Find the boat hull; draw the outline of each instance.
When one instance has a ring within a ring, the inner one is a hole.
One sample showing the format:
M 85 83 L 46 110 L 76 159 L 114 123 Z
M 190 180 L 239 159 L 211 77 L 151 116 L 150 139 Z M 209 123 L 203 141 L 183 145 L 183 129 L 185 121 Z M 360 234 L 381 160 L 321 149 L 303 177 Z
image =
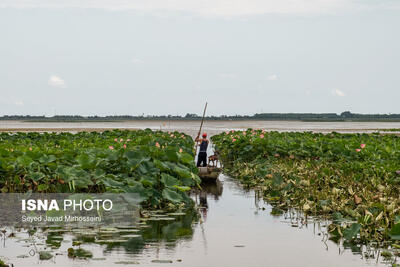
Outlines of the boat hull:
M 216 167 L 198 167 L 199 173 L 198 172 L 199 177 L 203 180 L 216 180 L 223 169 Z

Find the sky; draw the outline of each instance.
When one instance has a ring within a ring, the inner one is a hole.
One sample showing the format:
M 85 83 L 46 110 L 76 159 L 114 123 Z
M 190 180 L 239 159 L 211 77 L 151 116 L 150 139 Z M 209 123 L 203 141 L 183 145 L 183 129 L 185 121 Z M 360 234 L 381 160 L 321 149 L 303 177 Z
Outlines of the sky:
M 357 113 L 400 113 L 400 0 L 195 0 L 0 0 L 0 115 L 164 115 L 201 114 L 205 102 L 208 102 L 208 115 L 241 115 L 265 112 L 327 112 L 340 113 L 347 110 Z

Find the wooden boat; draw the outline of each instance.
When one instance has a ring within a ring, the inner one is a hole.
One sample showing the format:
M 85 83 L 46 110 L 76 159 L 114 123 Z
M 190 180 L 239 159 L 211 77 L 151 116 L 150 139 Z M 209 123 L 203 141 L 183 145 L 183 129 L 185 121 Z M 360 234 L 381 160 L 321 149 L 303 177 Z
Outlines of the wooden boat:
M 199 172 L 198 174 L 201 179 L 205 181 L 213 181 L 217 179 L 219 175 L 222 171 L 222 169 L 218 167 L 213 167 L 207 166 L 209 167 L 198 167 Z
M 215 181 L 219 178 L 218 177 L 222 170 L 221 168 L 214 166 L 209 166 L 205 167 L 198 167 L 199 172 L 198 173 L 199 177 L 201 178 L 203 182 L 210 181 Z M 203 112 L 202 120 L 201 122 L 199 131 L 197 136 L 199 137 L 200 135 L 204 120 L 207 107 L 207 101 Z M 196 153 L 194 154 L 197 154 L 197 147 L 198 145 L 196 141 L 195 151 Z

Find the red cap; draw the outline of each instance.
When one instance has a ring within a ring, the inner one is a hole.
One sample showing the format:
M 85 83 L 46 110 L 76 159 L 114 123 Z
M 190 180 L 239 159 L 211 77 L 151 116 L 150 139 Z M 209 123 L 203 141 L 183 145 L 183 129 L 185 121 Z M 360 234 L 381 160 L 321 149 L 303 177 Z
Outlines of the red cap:
M 207 133 L 204 132 L 202 136 L 203 137 L 207 137 Z

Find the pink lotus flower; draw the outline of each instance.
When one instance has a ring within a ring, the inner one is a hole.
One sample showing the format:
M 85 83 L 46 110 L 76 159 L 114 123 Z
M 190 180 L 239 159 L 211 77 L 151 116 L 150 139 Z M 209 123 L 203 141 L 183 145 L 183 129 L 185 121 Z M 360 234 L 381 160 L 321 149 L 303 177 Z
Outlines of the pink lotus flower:
M 123 142 L 123 138 L 122 139 L 121 137 L 120 142 Z
M 261 133 L 260 138 L 264 138 L 264 135 L 262 134 Z
M 160 146 L 160 145 L 157 141 L 155 145 L 155 146 L 159 148 Z
M 109 149 L 112 150 L 115 148 L 113 146 L 109 146 Z
M 360 149 L 356 149 L 356 152 L 360 152 L 362 150 Z
M 182 148 L 180 148 L 179 151 L 181 154 L 183 152 Z
M 32 151 L 32 147 L 29 147 L 29 150 Z
M 123 145 L 124 149 L 128 148 L 127 147 L 126 144 Z
M 118 142 L 118 139 L 116 138 L 113 140 L 116 142 Z
M 244 131 L 243 134 L 244 135 L 246 136 L 246 131 Z
M 361 144 L 360 146 L 362 149 L 366 147 L 366 144 Z
M 232 142 L 235 142 L 237 140 L 234 138 L 233 137 Z
M 130 142 L 131 140 L 132 139 L 127 139 L 127 142 Z
M 229 131 L 224 132 L 228 135 L 229 133 Z

